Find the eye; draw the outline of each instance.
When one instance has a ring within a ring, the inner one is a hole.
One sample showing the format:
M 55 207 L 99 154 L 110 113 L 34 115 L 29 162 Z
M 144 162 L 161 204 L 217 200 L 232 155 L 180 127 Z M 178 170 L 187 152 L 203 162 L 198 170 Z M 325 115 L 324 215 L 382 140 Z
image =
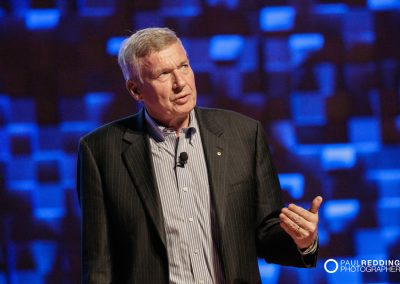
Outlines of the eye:
M 160 78 L 165 77 L 171 73 L 168 71 L 164 71 L 160 73 L 159 73 L 158 77 Z
M 186 71 L 190 68 L 190 65 L 188 63 L 184 63 L 179 66 L 179 70 Z

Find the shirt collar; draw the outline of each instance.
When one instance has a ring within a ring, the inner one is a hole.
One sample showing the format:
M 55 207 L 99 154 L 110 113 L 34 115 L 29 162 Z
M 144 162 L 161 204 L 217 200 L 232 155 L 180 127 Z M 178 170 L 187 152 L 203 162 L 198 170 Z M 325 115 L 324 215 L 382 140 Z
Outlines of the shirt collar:
M 156 142 L 161 142 L 165 141 L 165 137 L 170 134 L 173 133 L 175 134 L 175 130 L 168 128 L 157 123 L 149 114 L 145 108 L 145 118 L 149 134 Z M 186 138 L 190 138 L 191 139 L 194 133 L 196 133 L 198 126 L 195 114 L 194 109 L 189 113 L 189 125 L 187 128 L 183 128 L 182 127 L 181 132 L 185 133 Z

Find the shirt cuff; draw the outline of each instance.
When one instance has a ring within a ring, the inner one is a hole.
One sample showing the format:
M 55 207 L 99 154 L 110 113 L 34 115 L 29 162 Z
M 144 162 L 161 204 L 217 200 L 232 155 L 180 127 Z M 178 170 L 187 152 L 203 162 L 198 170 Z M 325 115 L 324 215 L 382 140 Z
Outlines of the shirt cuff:
M 317 236 L 312 245 L 311 244 L 308 248 L 304 249 L 300 249 L 298 248 L 299 253 L 303 256 L 304 256 L 308 255 L 313 254 L 317 251 L 318 245 L 318 236 Z

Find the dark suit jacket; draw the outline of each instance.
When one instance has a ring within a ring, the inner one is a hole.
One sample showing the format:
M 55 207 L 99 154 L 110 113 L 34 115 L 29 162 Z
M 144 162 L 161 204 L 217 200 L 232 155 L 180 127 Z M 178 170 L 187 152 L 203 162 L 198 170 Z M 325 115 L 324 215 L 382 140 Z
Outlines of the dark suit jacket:
M 78 189 L 82 212 L 83 283 L 168 283 L 168 263 L 162 210 L 149 149 L 149 139 L 144 118 L 143 111 L 135 115 L 106 125 L 83 137 L 80 142 L 78 165 Z M 221 110 L 196 108 L 196 112 L 207 164 L 212 201 L 216 212 L 220 247 L 219 251 L 227 283 L 260 283 L 257 257 L 265 258 L 268 262 L 296 266 L 306 266 L 315 265 L 316 255 L 306 258 L 302 258 L 290 237 L 280 228 L 278 216 L 282 206 L 280 185 L 274 170 L 262 127 L 260 123 L 237 113 Z

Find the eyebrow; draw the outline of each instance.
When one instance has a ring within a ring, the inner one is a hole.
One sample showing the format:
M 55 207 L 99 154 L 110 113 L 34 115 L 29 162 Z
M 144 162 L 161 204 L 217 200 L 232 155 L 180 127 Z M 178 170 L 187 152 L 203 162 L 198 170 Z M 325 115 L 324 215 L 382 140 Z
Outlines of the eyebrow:
M 163 68 L 155 69 L 151 70 L 150 72 L 152 76 L 155 76 L 164 72 L 167 71 L 169 72 L 175 69 L 177 67 L 172 68 L 168 67 L 161 67 Z M 189 59 L 187 58 L 183 60 L 179 63 L 178 67 L 183 66 L 181 65 L 187 64 L 189 63 Z
M 165 68 L 160 68 L 151 70 L 150 72 L 152 76 L 156 76 L 164 72 L 170 72 L 175 68 L 163 67 Z

